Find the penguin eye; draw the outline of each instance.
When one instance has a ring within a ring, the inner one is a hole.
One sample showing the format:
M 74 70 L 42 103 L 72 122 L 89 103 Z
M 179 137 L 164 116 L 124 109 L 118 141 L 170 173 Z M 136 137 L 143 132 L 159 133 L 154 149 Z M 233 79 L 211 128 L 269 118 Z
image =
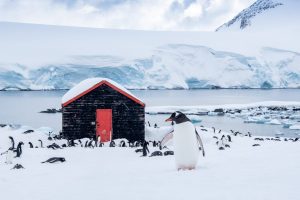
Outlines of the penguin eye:
M 174 112 L 171 116 L 171 118 L 175 118 L 176 116 L 176 112 Z

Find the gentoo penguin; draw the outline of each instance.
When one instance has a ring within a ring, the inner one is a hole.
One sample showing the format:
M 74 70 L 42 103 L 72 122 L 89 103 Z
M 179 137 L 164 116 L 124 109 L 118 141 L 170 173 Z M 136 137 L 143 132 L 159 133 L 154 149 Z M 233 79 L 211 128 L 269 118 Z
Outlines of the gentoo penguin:
M 9 136 L 9 138 L 11 141 L 11 145 L 10 149 L 13 150 L 15 149 L 15 144 L 14 140 L 12 136 Z
M 142 148 L 143 150 L 142 149 L 143 155 L 141 156 L 147 156 L 147 153 L 151 153 L 150 152 L 148 148 L 149 143 L 146 141 L 144 141 L 142 146 L 144 147 Z
M 15 169 L 24 169 L 24 168 L 21 164 L 17 164 L 10 170 Z
M 28 142 L 28 143 L 31 149 L 32 147 L 33 149 L 33 144 L 30 142 Z
M 43 147 L 44 149 L 43 144 L 42 140 L 38 140 L 40 142 L 40 146 L 42 149 Z
M 61 162 L 65 162 L 66 161 L 65 158 L 61 157 L 54 157 L 50 158 L 47 160 L 43 162 L 40 163 L 52 163 Z
M 169 150 L 164 152 L 164 156 L 173 155 L 174 155 L 174 151 Z
M 149 157 L 159 156 L 163 156 L 163 153 L 160 151 L 154 151 L 154 153 L 153 151 Z
M 17 148 L 15 152 L 16 152 L 16 156 L 14 157 L 20 157 L 22 153 L 22 145 L 24 145 L 24 143 L 23 142 L 19 142 L 17 146 Z
M 190 120 L 186 115 L 181 112 L 177 111 L 164 121 L 170 121 L 175 122 L 174 127 L 174 131 L 166 135 L 162 141 L 162 147 L 169 139 L 173 138 L 174 151 L 175 157 L 175 162 L 178 170 L 186 170 L 186 169 L 190 170 L 195 169 L 198 161 L 199 153 L 199 149 L 201 148 L 204 157 L 205 153 L 202 141 L 196 129 Z

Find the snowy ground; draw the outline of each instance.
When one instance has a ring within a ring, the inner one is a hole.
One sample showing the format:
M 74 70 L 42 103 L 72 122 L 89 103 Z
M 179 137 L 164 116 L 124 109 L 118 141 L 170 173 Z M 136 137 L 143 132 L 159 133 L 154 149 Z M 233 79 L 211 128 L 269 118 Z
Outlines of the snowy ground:
M 71 147 L 60 150 L 55 150 L 44 148 L 38 148 L 32 149 L 28 148 L 27 141 L 32 141 L 35 145 L 39 145 L 37 140 L 41 138 L 46 146 L 54 141 L 47 141 L 47 136 L 41 133 L 21 134 L 19 129 L 14 130 L 5 127 L 0 129 L 0 142 L 1 152 L 5 151 L 9 145 L 8 135 L 12 135 L 18 143 L 21 139 L 25 143 L 23 154 L 20 159 L 14 159 L 13 165 L 4 164 L 5 156 L 0 156 L 0 193 L 1 199 L 55 200 L 66 199 L 131 199 L 190 199 L 194 198 L 205 199 L 247 199 L 251 200 L 268 199 L 299 199 L 300 194 L 298 182 L 300 175 L 300 164 L 299 160 L 300 142 L 286 141 L 282 137 L 280 141 L 269 140 L 261 141 L 239 134 L 235 136 L 231 135 L 233 142 L 227 142 L 231 147 L 220 151 L 213 136 L 220 138 L 222 134 L 230 134 L 228 133 L 214 134 L 211 128 L 205 128 L 209 131 L 201 131 L 201 127 L 197 128 L 203 138 L 206 152 L 206 158 L 200 157 L 197 170 L 189 171 L 177 171 L 175 165 L 173 156 L 151 157 L 140 157 L 140 154 L 135 153 L 135 148 L 108 147 L 94 148 Z M 63 156 L 68 161 L 58 164 L 41 164 L 40 162 L 54 156 Z M 154 131 L 147 129 L 147 137 L 151 137 L 151 134 L 158 134 L 153 137 L 160 138 L 169 128 L 165 127 Z M 10 170 L 18 162 L 26 168 L 21 170 Z M 150 147 L 151 152 L 159 149 Z M 66 141 L 55 141 L 60 144 Z M 253 147 L 256 143 L 262 146 Z

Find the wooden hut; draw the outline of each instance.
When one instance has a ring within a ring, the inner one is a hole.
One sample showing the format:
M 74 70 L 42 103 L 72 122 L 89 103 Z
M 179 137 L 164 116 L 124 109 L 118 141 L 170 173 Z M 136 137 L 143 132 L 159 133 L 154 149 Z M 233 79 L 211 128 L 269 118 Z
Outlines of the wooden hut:
M 112 80 L 101 78 L 92 78 L 83 81 L 68 91 L 62 98 L 62 133 L 64 137 L 71 139 L 78 139 L 86 137 L 92 138 L 96 138 L 100 137 L 101 142 L 107 142 L 112 140 L 112 139 L 125 138 L 131 141 L 139 141 L 144 140 L 145 134 L 145 104 L 126 89 Z

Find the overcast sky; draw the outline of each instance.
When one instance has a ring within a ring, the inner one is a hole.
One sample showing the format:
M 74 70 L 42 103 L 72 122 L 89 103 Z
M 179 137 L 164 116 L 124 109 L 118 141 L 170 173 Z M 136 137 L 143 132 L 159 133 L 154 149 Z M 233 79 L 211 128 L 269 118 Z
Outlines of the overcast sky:
M 121 29 L 158 30 L 168 30 L 211 31 L 229 20 L 242 10 L 256 1 L 254 0 L 0 0 L 0 21 L 32 23 L 58 25 Z

